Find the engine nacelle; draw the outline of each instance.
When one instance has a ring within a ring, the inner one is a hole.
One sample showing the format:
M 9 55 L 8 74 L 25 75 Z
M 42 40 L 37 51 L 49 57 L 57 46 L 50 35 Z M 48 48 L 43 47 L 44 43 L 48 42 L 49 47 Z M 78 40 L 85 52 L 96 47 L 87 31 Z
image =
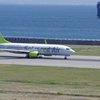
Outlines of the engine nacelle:
M 32 52 L 29 52 L 29 57 L 38 57 L 39 55 L 40 54 L 36 51 Z

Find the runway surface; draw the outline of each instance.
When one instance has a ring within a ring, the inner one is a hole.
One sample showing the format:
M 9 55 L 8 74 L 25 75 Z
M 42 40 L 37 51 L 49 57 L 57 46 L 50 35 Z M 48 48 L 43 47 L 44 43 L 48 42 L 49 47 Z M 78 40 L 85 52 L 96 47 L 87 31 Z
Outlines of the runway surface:
M 100 56 L 84 56 L 72 55 L 69 57 L 68 58 L 66 61 L 63 56 L 49 56 L 51 57 L 45 56 L 47 57 L 43 56 L 42 58 L 25 58 L 26 55 L 24 54 L 16 54 L 4 52 L 0 52 L 0 64 L 11 64 L 26 65 L 35 65 L 48 66 L 52 66 L 67 67 L 72 67 L 87 68 L 100 68 Z

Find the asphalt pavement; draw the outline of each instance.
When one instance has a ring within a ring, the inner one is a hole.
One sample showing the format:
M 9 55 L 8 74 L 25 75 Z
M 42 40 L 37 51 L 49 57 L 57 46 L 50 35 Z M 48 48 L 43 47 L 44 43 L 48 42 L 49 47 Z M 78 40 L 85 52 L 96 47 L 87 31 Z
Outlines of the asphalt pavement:
M 0 64 L 10 64 L 25 65 L 35 65 L 46 66 L 50 66 L 65 67 L 71 67 L 86 68 L 100 68 L 100 56 L 86 56 L 72 55 L 69 57 L 67 58 L 69 59 L 64 59 L 64 56 L 44 56 L 37 58 L 28 58 L 24 57 L 27 55 L 23 54 L 16 54 L 5 52 L 0 52 Z

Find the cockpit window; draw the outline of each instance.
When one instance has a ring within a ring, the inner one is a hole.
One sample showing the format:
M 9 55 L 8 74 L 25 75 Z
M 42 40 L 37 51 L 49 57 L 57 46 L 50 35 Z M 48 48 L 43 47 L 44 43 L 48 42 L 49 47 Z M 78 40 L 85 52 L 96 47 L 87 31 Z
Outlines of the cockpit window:
M 69 48 L 66 48 L 66 50 L 69 50 Z

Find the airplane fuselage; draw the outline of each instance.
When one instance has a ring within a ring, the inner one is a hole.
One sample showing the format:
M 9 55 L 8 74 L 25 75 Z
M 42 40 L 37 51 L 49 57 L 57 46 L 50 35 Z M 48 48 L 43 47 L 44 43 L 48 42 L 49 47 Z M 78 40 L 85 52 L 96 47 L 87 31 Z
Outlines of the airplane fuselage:
M 27 54 L 29 52 L 34 52 L 36 51 L 40 54 L 38 55 L 62 55 L 69 56 L 74 53 L 75 53 L 75 51 L 71 49 L 71 48 L 67 46 L 57 45 L 43 44 L 33 44 L 19 43 L 1 43 L 0 45 L 0 49 L 6 51 L 16 53 L 26 53 Z

